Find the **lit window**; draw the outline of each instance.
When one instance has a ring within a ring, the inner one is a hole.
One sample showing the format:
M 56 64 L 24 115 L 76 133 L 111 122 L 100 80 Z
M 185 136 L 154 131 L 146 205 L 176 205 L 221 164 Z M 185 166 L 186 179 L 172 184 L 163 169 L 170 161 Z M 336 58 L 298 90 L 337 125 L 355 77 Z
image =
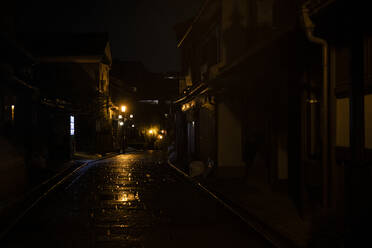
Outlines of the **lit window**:
M 13 122 L 15 118 L 15 116 L 14 118 L 15 114 L 15 105 L 11 105 L 11 118 Z
M 75 129 L 74 116 L 70 116 L 70 134 L 72 137 L 75 133 Z

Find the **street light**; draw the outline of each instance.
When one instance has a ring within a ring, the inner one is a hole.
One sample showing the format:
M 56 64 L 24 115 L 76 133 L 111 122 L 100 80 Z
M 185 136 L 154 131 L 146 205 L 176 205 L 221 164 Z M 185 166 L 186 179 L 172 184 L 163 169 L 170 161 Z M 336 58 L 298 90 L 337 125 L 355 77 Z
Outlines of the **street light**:
M 125 152 L 126 142 L 126 130 L 125 123 L 127 119 L 125 113 L 127 109 L 127 107 L 126 105 L 122 105 L 120 109 L 123 114 L 124 115 L 119 115 L 119 119 L 121 119 L 121 121 L 119 123 L 120 127 L 121 125 L 122 141 L 121 139 L 122 146 L 122 150 L 120 150 L 124 153 Z
M 129 114 L 131 115 L 128 117 L 133 118 L 133 114 Z
M 124 112 L 122 113 L 126 112 L 126 106 L 124 105 L 122 106 L 121 107 L 121 112 Z

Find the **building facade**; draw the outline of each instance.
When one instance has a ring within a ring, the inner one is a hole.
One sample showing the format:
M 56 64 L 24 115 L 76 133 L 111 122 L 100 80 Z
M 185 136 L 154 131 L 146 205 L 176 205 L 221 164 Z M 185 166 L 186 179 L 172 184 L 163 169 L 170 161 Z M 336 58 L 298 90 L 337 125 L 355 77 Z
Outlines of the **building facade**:
M 110 96 L 109 77 L 109 73 L 112 61 L 110 47 L 107 35 L 98 33 L 78 34 L 74 34 L 52 33 L 53 34 L 41 34 L 34 37 L 26 37 L 25 43 L 37 58 L 39 63 L 36 69 L 35 75 L 38 86 L 49 98 L 60 102 L 64 101 L 71 110 L 68 116 L 62 117 L 68 125 L 72 127 L 71 121 L 73 118 L 73 133 L 68 130 L 68 134 L 72 143 L 72 150 L 97 153 L 105 153 L 114 150 L 113 129 L 113 119 L 117 118 L 118 107 L 113 104 Z M 50 44 L 45 47 L 45 43 Z
M 371 205 L 365 197 L 371 189 L 370 156 L 370 89 L 368 75 L 370 55 L 369 50 L 370 42 L 368 14 L 362 11 L 360 6 L 348 5 L 343 1 L 317 1 L 233 0 L 206 0 L 200 11 L 193 20 L 176 26 L 178 45 L 182 53 L 182 77 L 180 81 L 180 96 L 174 101 L 177 136 L 178 161 L 187 171 L 187 164 L 195 160 L 214 165 L 213 175 L 219 177 L 243 177 L 259 187 L 286 193 L 294 201 L 303 219 L 324 213 L 335 216 L 343 224 L 345 211 L 351 216 L 363 209 L 366 217 Z
M 195 159 L 205 161 L 212 160 L 216 163 L 219 174 L 237 176 L 248 175 L 247 170 L 255 163 L 267 164 L 269 169 L 266 180 L 277 182 L 288 179 L 288 124 L 290 100 L 288 86 L 300 76 L 289 72 L 289 67 L 296 56 L 296 52 L 291 50 L 302 37 L 297 35 L 298 24 L 295 2 L 289 1 L 279 5 L 274 1 L 206 1 L 200 12 L 180 37 L 178 45 L 182 50 L 183 78 L 180 83 L 181 97 L 174 102 L 180 106 L 179 119 L 185 119 L 185 142 L 187 143 L 188 159 Z M 258 161 L 257 153 L 263 159 L 270 157 L 272 161 Z M 266 157 L 267 152 L 272 155 Z M 271 147 L 268 152 L 267 147 Z
M 0 199 L 5 199 L 8 197 L 18 194 L 24 190 L 28 177 L 28 172 L 32 169 L 32 159 L 38 152 L 37 146 L 35 146 L 38 137 L 36 133 L 37 125 L 37 109 L 39 105 L 39 91 L 31 85 L 32 73 L 32 68 L 36 60 L 9 36 L 0 32 L 0 49 L 2 55 L 0 59 L 0 154 L 1 158 L 0 167 L 1 172 L 0 179 L 2 185 L 0 188 Z
M 348 240 L 353 245 L 366 239 L 366 227 L 371 220 L 371 211 L 372 207 L 371 200 L 367 196 L 371 194 L 371 167 L 372 163 L 371 152 L 371 119 L 372 115 L 370 71 L 371 49 L 371 23 L 368 11 L 371 7 L 369 3 L 355 4 L 345 1 L 309 1 L 304 3 L 302 11 L 308 38 L 318 43 L 318 61 L 322 61 L 323 77 L 321 88 L 324 114 L 321 120 L 323 128 L 322 139 L 323 145 L 326 149 L 323 158 L 323 202 L 326 207 L 341 215 L 345 214 L 346 230 L 352 238 Z M 309 76 L 309 80 L 313 80 L 313 76 Z

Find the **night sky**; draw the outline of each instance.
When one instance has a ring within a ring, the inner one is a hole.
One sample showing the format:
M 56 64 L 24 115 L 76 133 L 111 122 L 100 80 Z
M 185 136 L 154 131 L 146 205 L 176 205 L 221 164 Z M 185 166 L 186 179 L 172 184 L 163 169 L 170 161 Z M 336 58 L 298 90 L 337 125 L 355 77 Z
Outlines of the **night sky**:
M 142 61 L 149 70 L 155 72 L 162 72 L 179 70 L 179 52 L 176 46 L 176 40 L 173 26 L 179 22 L 185 21 L 197 13 L 203 0 L 112 0 L 66 1 L 54 0 L 52 1 L 25 1 L 16 8 L 17 18 L 17 30 L 21 31 L 54 32 L 108 32 L 110 38 L 113 57 L 124 60 L 131 60 Z

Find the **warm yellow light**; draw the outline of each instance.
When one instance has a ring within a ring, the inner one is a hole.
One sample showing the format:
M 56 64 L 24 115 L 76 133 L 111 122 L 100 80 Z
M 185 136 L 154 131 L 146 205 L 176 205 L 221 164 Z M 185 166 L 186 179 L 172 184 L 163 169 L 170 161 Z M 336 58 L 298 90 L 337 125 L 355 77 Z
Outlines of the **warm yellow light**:
M 124 202 L 126 202 L 130 199 L 128 199 L 128 195 L 127 194 L 123 194 L 123 196 L 122 194 L 118 200 Z
M 307 101 L 311 104 L 317 103 L 320 102 L 316 99 L 311 99 Z
M 124 117 L 121 115 L 119 115 L 118 118 L 121 119 Z
M 14 121 L 15 117 L 14 118 L 15 114 L 15 105 L 11 105 L 11 113 L 12 121 Z
M 120 122 L 119 125 L 122 126 L 124 125 L 124 122 Z
M 149 131 L 149 134 L 153 134 L 153 130 L 151 128 Z
M 128 202 L 137 200 L 141 199 L 139 197 L 139 195 L 137 191 L 136 194 L 132 193 L 122 193 L 122 194 L 118 196 L 118 201 L 124 202 Z
M 126 112 L 126 106 L 124 104 L 122 107 L 121 105 L 121 110 L 122 112 Z
M 165 130 L 161 130 L 161 133 L 164 134 L 165 132 Z
M 132 124 L 132 128 L 136 127 L 134 126 L 136 125 Z
M 163 136 L 161 135 L 158 136 L 159 139 L 163 139 Z

